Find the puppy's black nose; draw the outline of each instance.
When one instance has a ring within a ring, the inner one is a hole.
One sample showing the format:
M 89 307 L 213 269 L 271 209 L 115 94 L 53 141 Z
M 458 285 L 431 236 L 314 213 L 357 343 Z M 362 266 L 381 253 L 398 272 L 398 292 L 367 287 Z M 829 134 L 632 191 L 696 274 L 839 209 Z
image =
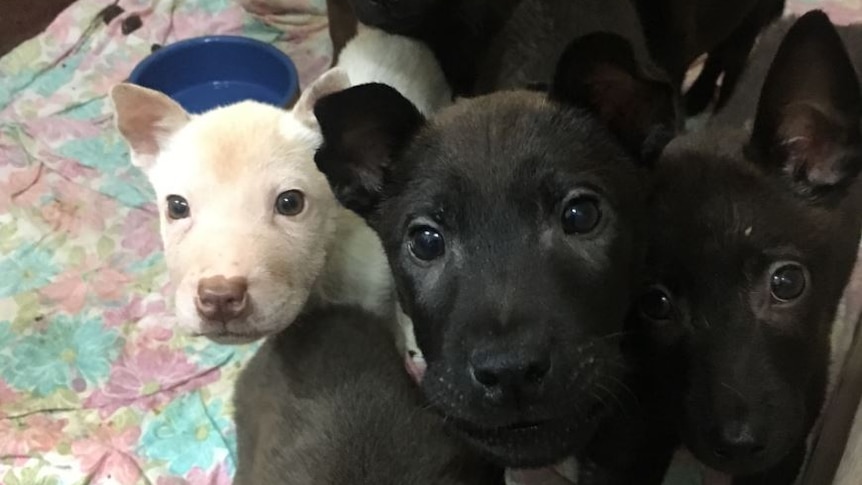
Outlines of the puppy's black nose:
M 714 453 L 718 458 L 726 460 L 734 460 L 754 458 L 763 452 L 766 448 L 763 437 L 756 434 L 749 423 L 742 421 L 731 421 L 713 431 L 714 449 Z
M 483 355 L 474 355 L 470 363 L 470 371 L 474 384 L 484 391 L 493 393 L 501 398 L 508 394 L 535 391 L 544 381 L 551 368 L 550 356 L 537 353 L 530 355 L 511 355 L 490 353 Z

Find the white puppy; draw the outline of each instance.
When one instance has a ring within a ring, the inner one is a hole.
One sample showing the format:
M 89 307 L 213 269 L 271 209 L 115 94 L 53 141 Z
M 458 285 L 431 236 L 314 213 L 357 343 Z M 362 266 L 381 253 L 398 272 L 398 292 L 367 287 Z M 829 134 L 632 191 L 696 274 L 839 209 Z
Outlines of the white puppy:
M 312 157 L 321 140 L 312 109 L 316 98 L 347 87 L 347 77 L 340 71 L 330 71 L 305 92 L 291 112 L 255 102 L 242 102 L 192 117 L 165 94 L 129 84 L 117 85 L 111 92 L 117 115 L 117 127 L 130 146 L 132 162 L 146 173 L 156 192 L 167 265 L 175 288 L 175 306 L 179 324 L 187 331 L 227 343 L 247 342 L 278 331 L 295 318 L 307 302 L 351 302 L 383 316 L 392 315 L 391 278 L 377 238 L 364 222 L 338 205 L 324 176 L 317 170 Z
M 116 85 L 110 93 L 115 107 L 117 127 L 130 147 L 132 163 L 144 171 L 155 189 L 166 261 L 175 291 L 175 307 L 179 325 L 188 332 L 224 343 L 248 342 L 278 332 L 290 324 L 307 304 L 336 303 L 357 304 L 391 321 L 396 312 L 404 333 L 399 332 L 399 346 L 414 349 L 411 323 L 396 310 L 390 272 L 378 238 L 359 217 L 338 205 L 324 176 L 317 169 L 312 158 L 322 139 L 312 110 L 318 98 L 361 82 L 384 82 L 401 90 L 427 113 L 451 101 L 451 93 L 432 53 L 419 42 L 364 28 L 339 57 L 343 67 L 332 68 L 306 90 L 291 111 L 253 102 L 244 102 L 190 116 L 178 104 L 162 93 L 129 84 Z

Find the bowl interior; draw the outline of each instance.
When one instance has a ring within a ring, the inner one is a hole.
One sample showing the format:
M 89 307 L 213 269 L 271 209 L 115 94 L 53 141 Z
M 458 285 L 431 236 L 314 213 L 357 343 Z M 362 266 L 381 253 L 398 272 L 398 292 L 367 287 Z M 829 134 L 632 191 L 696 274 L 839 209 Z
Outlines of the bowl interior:
M 298 88 L 298 78 L 295 67 L 287 56 L 271 45 L 247 38 L 230 36 L 213 36 L 186 40 L 159 49 L 137 66 L 130 77 L 130 82 L 162 92 L 176 100 L 189 112 L 198 113 L 220 106 L 250 99 L 284 107 L 291 101 Z

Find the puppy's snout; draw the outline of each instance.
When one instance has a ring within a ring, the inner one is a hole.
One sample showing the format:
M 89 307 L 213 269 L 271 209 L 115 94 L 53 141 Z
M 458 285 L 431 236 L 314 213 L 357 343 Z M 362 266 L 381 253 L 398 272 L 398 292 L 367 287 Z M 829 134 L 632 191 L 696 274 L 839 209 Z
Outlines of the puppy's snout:
M 471 375 L 474 385 L 487 393 L 500 399 L 513 395 L 535 392 L 543 383 L 551 368 L 551 361 L 547 353 L 534 352 L 529 354 L 479 354 L 472 357 L 469 365 Z
M 726 423 L 713 431 L 714 452 L 717 457 L 724 460 L 743 460 L 755 458 L 766 450 L 764 438 L 756 433 L 750 423 L 743 421 L 734 420 Z
M 248 283 L 246 278 L 240 277 L 227 278 L 220 275 L 199 280 L 198 288 L 198 296 L 195 301 L 197 311 L 204 319 L 225 322 L 241 317 L 248 308 Z

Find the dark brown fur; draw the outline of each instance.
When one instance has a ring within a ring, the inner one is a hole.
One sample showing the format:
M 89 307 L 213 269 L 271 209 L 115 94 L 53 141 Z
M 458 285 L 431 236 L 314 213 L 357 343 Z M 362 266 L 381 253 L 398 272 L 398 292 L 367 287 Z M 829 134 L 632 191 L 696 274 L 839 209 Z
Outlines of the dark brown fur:
M 784 40 L 769 68 L 750 131 L 742 128 L 740 122 L 721 126 L 716 123 L 705 130 L 680 137 L 668 146 L 657 165 L 655 195 L 650 205 L 655 223 L 648 258 L 648 274 L 655 286 L 647 292 L 640 307 L 640 321 L 656 352 L 646 360 L 656 363 L 656 375 L 682 394 L 670 407 L 678 407 L 678 427 L 685 444 L 707 465 L 735 476 L 734 484 L 790 484 L 799 472 L 806 452 L 806 439 L 820 413 L 825 398 L 832 326 L 837 306 L 855 261 L 862 221 L 862 190 L 858 176 L 862 163 L 862 96 L 855 72 L 840 39 L 824 13 L 815 11 L 799 18 Z M 789 299 L 777 295 L 774 280 L 788 264 L 802 272 L 803 287 Z
M 305 485 L 478 485 L 501 485 L 502 471 L 485 464 L 447 434 L 440 419 L 426 410 L 420 394 L 406 373 L 391 337 L 384 323 L 356 308 L 329 308 L 304 315 L 285 331 L 267 340 L 243 372 L 237 384 L 235 393 L 239 459 L 236 483 L 247 485 L 270 484 Z

